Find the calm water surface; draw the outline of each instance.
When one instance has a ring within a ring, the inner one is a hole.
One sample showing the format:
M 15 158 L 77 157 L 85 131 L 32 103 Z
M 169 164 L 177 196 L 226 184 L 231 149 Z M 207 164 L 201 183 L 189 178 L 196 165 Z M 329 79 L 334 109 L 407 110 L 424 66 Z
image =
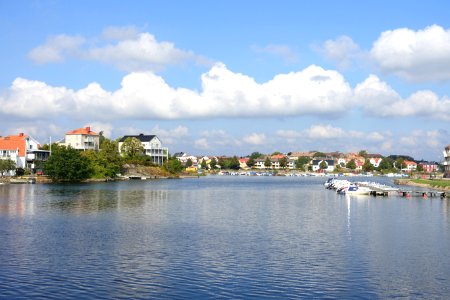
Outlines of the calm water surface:
M 391 197 L 344 197 L 323 188 L 324 179 L 291 177 L 229 177 L 212 176 L 198 179 L 117 182 L 96 184 L 62 185 L 0 185 L 0 299 L 35 298 L 72 299 L 153 298 L 182 299 L 230 298 L 234 299 L 293 298 L 449 298 L 450 292 L 450 200 Z

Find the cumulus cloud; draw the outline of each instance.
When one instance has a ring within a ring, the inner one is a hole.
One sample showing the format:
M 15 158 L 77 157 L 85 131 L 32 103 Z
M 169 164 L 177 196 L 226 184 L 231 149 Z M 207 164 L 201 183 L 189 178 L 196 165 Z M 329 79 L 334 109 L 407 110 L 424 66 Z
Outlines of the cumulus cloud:
M 187 51 L 176 48 L 173 43 L 165 41 L 158 41 L 155 36 L 147 32 L 140 32 L 134 27 L 108 27 L 103 32 L 99 38 L 92 38 L 89 44 L 86 37 L 79 36 L 59 35 L 48 38 L 45 43 L 36 47 L 29 52 L 28 57 L 33 61 L 39 63 L 49 63 L 62 62 L 67 58 L 71 58 L 95 61 L 114 66 L 119 69 L 127 72 L 144 71 L 160 71 L 171 65 L 176 65 L 191 61 L 201 64 L 210 64 L 209 60 L 201 56 L 195 54 L 191 51 Z
M 80 48 L 85 42 L 85 38 L 79 35 L 73 36 L 66 35 L 62 34 L 57 36 L 49 37 L 44 44 L 37 47 L 31 50 L 28 54 L 28 58 L 35 62 L 40 64 L 51 63 L 60 63 L 64 61 L 66 56 L 76 56 L 80 55 Z
M 293 51 L 289 46 L 285 45 L 269 44 L 268 46 L 262 47 L 253 46 L 252 48 L 254 52 L 261 53 L 266 53 L 272 55 L 281 57 L 284 61 L 284 62 L 290 64 L 299 62 L 298 61 L 298 54 Z
M 416 92 L 412 94 L 407 98 L 403 98 L 386 83 L 382 81 L 375 75 L 371 75 L 364 81 L 356 86 L 354 90 L 355 99 L 360 107 L 369 115 L 381 117 L 417 117 L 433 119 L 437 120 L 450 121 L 450 117 L 448 113 L 450 110 L 450 99 L 446 97 L 439 98 L 434 92 L 425 90 Z
M 437 25 L 433 25 L 420 30 L 415 31 L 407 28 L 402 28 L 383 32 L 378 39 L 374 42 L 370 55 L 381 71 L 390 74 L 394 74 L 404 79 L 417 82 L 432 81 L 442 81 L 450 79 L 450 29 L 445 29 Z
M 26 118 L 47 117 L 64 114 L 72 118 L 89 120 L 95 117 L 103 122 L 118 119 L 179 119 L 254 117 L 319 115 L 336 116 L 345 112 L 352 101 L 352 90 L 340 73 L 315 66 L 311 66 L 301 71 L 278 75 L 268 82 L 260 84 L 247 75 L 232 72 L 224 64 L 217 64 L 202 76 L 202 91 L 198 91 L 181 88 L 173 88 L 166 83 L 163 78 L 153 73 L 130 73 L 123 78 L 120 89 L 113 91 L 106 91 L 97 83 L 90 84 L 85 88 L 76 91 L 61 87 L 53 87 L 41 82 L 17 78 L 4 97 L 0 98 L 0 113 Z
M 244 142 L 249 144 L 256 145 L 261 145 L 265 143 L 266 143 L 266 135 L 262 133 L 252 133 L 252 134 L 244 136 L 243 139 Z
M 334 40 L 329 40 L 325 41 L 322 45 L 314 47 L 317 51 L 323 55 L 328 59 L 337 63 L 337 66 L 341 69 L 345 69 L 351 67 L 354 60 L 359 58 L 362 56 L 362 52 L 358 45 L 349 37 L 344 35 L 340 36 Z

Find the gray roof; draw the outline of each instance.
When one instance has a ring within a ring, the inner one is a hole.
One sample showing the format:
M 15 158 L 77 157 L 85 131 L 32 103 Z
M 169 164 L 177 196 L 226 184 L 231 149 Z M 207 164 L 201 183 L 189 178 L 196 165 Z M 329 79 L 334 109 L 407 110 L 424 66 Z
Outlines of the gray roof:
M 148 135 L 140 134 L 138 135 L 127 135 L 123 137 L 119 140 L 119 142 L 123 142 L 128 138 L 136 138 L 142 142 L 148 142 L 152 140 L 152 139 L 156 137 L 156 135 Z

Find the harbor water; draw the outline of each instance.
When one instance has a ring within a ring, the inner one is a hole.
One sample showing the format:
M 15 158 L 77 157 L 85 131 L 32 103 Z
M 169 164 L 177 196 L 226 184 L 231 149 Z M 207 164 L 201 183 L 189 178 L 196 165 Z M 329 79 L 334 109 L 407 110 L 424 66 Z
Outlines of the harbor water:
M 324 179 L 311 177 L 275 177 L 209 176 L 192 179 L 114 182 L 89 184 L 44 184 L 0 185 L 0 299 L 119 299 L 123 298 L 142 299 L 296 299 L 300 298 L 357 299 L 413 298 L 433 299 L 450 297 L 450 200 L 442 198 L 349 196 L 339 195 L 323 187 Z M 392 186 L 392 180 L 387 178 L 370 178 Z

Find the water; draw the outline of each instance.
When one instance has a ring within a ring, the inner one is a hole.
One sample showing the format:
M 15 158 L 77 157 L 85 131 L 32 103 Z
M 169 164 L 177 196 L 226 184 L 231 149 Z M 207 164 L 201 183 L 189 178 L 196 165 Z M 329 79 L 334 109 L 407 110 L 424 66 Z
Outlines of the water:
M 447 298 L 450 294 L 450 200 L 391 197 L 387 198 L 363 196 L 345 197 L 323 188 L 324 179 L 289 177 L 211 177 L 196 179 L 117 182 L 96 184 L 58 185 L 0 185 L 0 299 L 33 298 L 60 299 L 98 299 L 141 298 L 190 299 L 230 298 L 234 299 L 295 298 L 356 298 L 360 299 L 395 298 Z

